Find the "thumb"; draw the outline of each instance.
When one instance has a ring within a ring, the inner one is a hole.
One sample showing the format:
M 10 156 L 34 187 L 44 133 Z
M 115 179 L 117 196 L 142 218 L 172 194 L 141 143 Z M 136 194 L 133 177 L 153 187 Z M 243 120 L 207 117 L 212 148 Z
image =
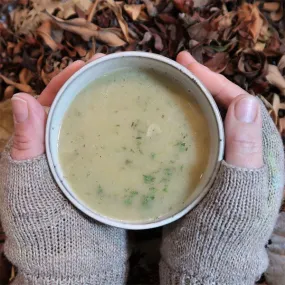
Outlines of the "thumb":
M 14 123 L 14 134 L 13 145 L 11 151 L 11 157 L 16 160 L 24 160 L 33 158 L 42 154 L 45 152 L 45 127 L 47 116 L 42 106 L 36 99 L 29 95 L 25 93 L 18 93 L 11 98 Z
M 259 168 L 263 166 L 262 143 L 262 121 L 260 107 L 258 100 L 254 97 L 250 95 L 239 95 L 230 105 L 226 117 L 225 123 L 226 145 L 226 162 L 237 167 L 250 168 Z

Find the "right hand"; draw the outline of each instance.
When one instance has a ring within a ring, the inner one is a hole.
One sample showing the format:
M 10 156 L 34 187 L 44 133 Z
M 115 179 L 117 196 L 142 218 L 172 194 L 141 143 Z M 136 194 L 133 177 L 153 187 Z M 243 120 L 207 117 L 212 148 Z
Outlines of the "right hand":
M 225 131 L 226 143 L 225 158 L 211 188 L 203 200 L 187 215 L 175 223 L 165 227 L 162 249 L 161 276 L 162 284 L 167 284 L 168 277 L 167 272 L 171 271 L 184 284 L 212 284 L 252 284 L 266 269 L 268 262 L 265 246 L 272 232 L 281 202 L 284 183 L 284 156 L 282 142 L 277 130 L 262 103 L 242 89 L 228 80 L 224 76 L 217 74 L 200 64 L 188 52 L 182 52 L 177 56 L 177 61 L 186 67 L 203 82 L 212 94 L 215 100 L 228 109 L 225 121 Z

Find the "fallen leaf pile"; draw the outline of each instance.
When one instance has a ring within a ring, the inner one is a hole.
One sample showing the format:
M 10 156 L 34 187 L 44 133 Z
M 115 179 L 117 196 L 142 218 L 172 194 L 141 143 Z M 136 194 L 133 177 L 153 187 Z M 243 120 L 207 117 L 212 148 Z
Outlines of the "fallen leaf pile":
M 23 91 L 35 95 L 40 93 L 53 77 L 75 60 L 80 59 L 87 61 L 96 53 L 104 53 L 108 54 L 120 51 L 145 51 L 160 54 L 174 59 L 181 50 L 189 50 L 197 60 L 216 72 L 222 74 L 252 94 L 260 96 L 267 107 L 285 142 L 285 0 L 260 1 L 248 0 L 93 0 L 0 0 L 0 153 L 9 136 L 13 127 L 10 100 L 15 92 Z
M 221 73 L 252 94 L 260 95 L 270 112 L 282 135 L 285 136 L 285 17 L 284 13 L 285 1 L 280 0 L 264 1 L 220 0 L 127 0 L 123 1 L 105 0 L 2 0 L 0 6 L 0 100 L 10 99 L 15 92 L 21 91 L 33 94 L 39 94 L 52 78 L 68 65 L 78 59 L 87 60 L 95 54 L 100 52 L 108 54 L 120 51 L 130 51 L 139 50 L 157 53 L 174 59 L 180 50 L 189 50 L 197 60 L 216 72 Z

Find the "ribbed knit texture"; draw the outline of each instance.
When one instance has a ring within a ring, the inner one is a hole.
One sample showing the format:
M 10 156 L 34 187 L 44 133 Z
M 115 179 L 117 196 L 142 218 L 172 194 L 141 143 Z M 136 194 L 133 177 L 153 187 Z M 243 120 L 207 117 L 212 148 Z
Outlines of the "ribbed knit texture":
M 28 161 L 17 162 L 12 160 L 8 149 L 3 153 L 0 163 L 0 184 L 1 218 L 7 237 L 4 249 L 8 259 L 18 268 L 19 273 L 13 284 L 20 285 L 73 285 L 82 284 L 86 285 L 103 284 L 109 285 L 114 284 L 118 285 L 126 283 L 128 267 L 127 258 L 128 260 L 127 234 L 125 230 L 107 226 L 99 223 L 85 216 L 73 207 L 60 192 L 51 175 L 45 155 Z
M 201 203 L 185 217 L 165 228 L 162 245 L 162 259 L 160 269 L 161 285 L 253 285 L 255 281 L 267 267 L 267 256 L 265 246 L 275 223 L 281 201 L 284 179 L 284 157 L 281 138 L 263 106 L 263 142 L 265 167 L 256 170 L 240 169 L 223 162 L 212 187 Z M 126 231 L 103 225 L 88 218 L 74 208 L 61 193 L 51 175 L 45 155 L 27 161 L 17 162 L 12 160 L 7 147 L 0 160 L 0 187 L 1 217 L 6 235 L 5 252 L 10 261 L 17 267 L 19 272 L 13 284 L 20 285 L 94 285 L 120 285 L 126 283 L 128 253 Z
M 267 250 L 269 257 L 269 266 L 265 274 L 267 283 L 270 285 L 285 285 L 285 212 L 280 212 L 279 216 L 272 235 L 270 239 L 270 242 L 267 248 Z
M 186 216 L 175 223 L 165 227 L 161 251 L 162 259 L 160 266 L 161 285 L 253 285 L 268 266 L 268 258 L 265 246 L 271 234 L 278 215 L 278 211 L 281 204 L 284 182 L 284 154 L 281 139 L 263 104 L 262 106 L 263 128 L 263 140 L 264 166 L 260 169 L 250 170 L 231 166 L 223 162 L 212 187 L 206 196 L 197 207 Z

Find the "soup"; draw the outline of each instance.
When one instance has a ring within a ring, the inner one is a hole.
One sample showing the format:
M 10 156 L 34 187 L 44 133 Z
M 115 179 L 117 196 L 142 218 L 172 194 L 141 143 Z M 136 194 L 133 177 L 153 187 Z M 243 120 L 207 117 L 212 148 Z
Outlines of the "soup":
M 189 91 L 183 89 L 168 76 L 146 69 L 132 69 L 119 70 L 94 81 L 75 97 L 64 117 L 59 137 L 59 150 L 60 162 L 64 176 L 74 193 L 81 202 L 101 215 L 118 220 L 131 222 L 152 221 L 166 215 L 176 212 L 183 207 L 187 199 L 194 191 L 203 175 L 208 163 L 210 138 L 206 120 L 196 102 L 189 95 Z

